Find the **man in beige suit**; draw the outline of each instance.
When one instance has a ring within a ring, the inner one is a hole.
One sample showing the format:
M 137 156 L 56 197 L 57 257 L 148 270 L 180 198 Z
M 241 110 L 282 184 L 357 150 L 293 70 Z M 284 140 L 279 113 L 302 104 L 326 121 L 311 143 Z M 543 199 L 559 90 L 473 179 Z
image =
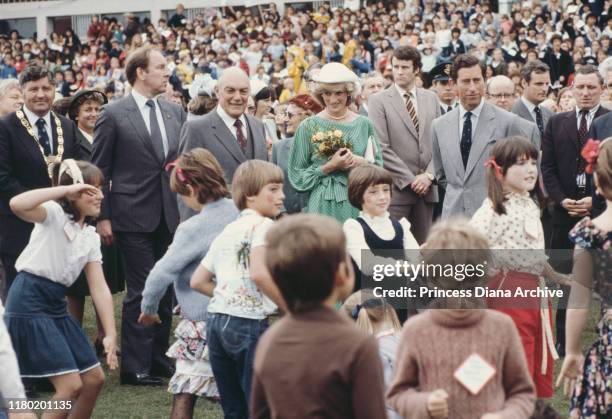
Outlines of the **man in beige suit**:
M 420 71 L 421 65 L 420 53 L 413 46 L 401 46 L 395 50 L 391 59 L 394 82 L 389 88 L 370 97 L 368 104 L 368 115 L 373 123 L 381 145 L 385 167 L 393 176 L 393 189 L 390 215 L 397 220 L 405 216 L 411 224 L 411 230 L 419 244 L 424 242 L 432 222 L 434 204 L 438 201 L 437 187 L 433 186 L 435 178 L 432 157 L 432 149 L 431 126 L 434 119 L 442 114 L 435 93 L 415 87 L 415 79 Z

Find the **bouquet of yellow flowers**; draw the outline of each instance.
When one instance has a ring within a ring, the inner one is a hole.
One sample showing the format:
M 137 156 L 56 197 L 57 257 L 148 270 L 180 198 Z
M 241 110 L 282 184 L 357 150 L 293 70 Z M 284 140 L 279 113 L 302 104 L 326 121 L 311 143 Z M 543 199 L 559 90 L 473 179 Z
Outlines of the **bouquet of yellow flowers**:
M 319 131 L 312 135 L 311 141 L 316 147 L 315 153 L 322 158 L 330 158 L 340 149 L 344 148 L 352 150 L 352 144 L 349 142 L 343 139 L 343 132 L 340 130 L 331 130 L 327 131 Z

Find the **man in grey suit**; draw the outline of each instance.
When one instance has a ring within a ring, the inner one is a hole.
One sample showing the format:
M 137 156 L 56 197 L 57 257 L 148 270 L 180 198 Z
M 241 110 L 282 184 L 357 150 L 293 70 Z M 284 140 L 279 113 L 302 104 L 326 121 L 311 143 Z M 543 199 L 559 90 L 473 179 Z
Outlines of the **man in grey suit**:
M 544 130 L 549 119 L 554 113 L 545 107 L 539 105 L 546 99 L 551 80 L 549 67 L 544 62 L 537 60 L 527 62 L 521 71 L 523 93 L 520 99 L 516 101 L 512 109 L 513 113 L 530 122 L 536 123 L 540 137 L 542 138 Z
M 432 125 L 433 137 L 433 157 L 437 180 L 447 188 L 443 207 L 442 218 L 457 216 L 471 217 L 480 206 L 487 195 L 486 180 L 484 162 L 489 158 L 491 149 L 497 140 L 515 135 L 524 136 L 537 144 L 537 133 L 533 130 L 530 137 L 526 131 L 524 123 L 519 117 L 502 109 L 484 101 L 485 84 L 484 79 L 485 69 L 477 58 L 469 54 L 463 54 L 456 57 L 454 61 L 451 76 L 457 87 L 460 105 L 456 108 L 435 120 Z
M 138 323 L 142 294 L 147 276 L 154 265 L 163 255 L 170 243 L 179 221 L 176 195 L 170 190 L 168 173 L 163 168 L 177 156 L 180 129 L 186 118 L 185 112 L 177 105 L 156 97 L 165 91 L 169 77 L 166 59 L 160 52 L 149 47 L 142 47 L 131 53 L 127 60 L 125 74 L 133 89 L 130 95 L 106 105 L 97 121 L 94 131 L 92 162 L 100 168 L 111 187 L 105 191 L 101 214 L 97 229 L 104 244 L 110 245 L 115 238 L 124 261 L 127 292 L 123 305 L 121 348 L 121 383 L 135 385 L 164 385 L 160 378 L 173 375 L 173 369 L 165 355 L 167 349 L 171 324 L 171 294 L 170 289 L 159 306 L 159 323 L 148 328 Z
M 359 114 L 367 117 L 369 107 L 368 103 L 371 96 L 383 90 L 384 88 L 384 80 L 383 76 L 379 73 L 371 73 L 364 78 L 362 82 L 361 89 L 361 104 L 358 110 Z
M 399 220 L 404 217 L 411 223 L 411 230 L 418 243 L 424 243 L 432 222 L 434 205 L 438 200 L 438 189 L 433 185 L 435 178 L 432 158 L 431 137 L 431 124 L 436 117 L 440 116 L 441 112 L 437 97 L 434 93 L 415 86 L 415 79 L 421 69 L 421 55 L 413 46 L 402 46 L 395 49 L 391 58 L 394 84 L 387 89 L 372 96 L 369 101 L 369 117 L 373 123 L 380 142 L 384 161 L 384 167 L 393 175 L 393 188 L 390 212 L 392 217 Z
M 226 181 L 231 184 L 235 170 L 243 162 L 250 159 L 268 160 L 268 154 L 264 126 L 262 122 L 256 118 L 245 113 L 250 92 L 250 84 L 247 74 L 240 67 L 232 67 L 224 70 L 215 89 L 219 102 L 218 106 L 212 111 L 200 118 L 193 119 L 185 123 L 180 135 L 180 153 L 199 147 L 209 150 L 216 158 L 224 170 Z M 195 213 L 184 206 L 180 205 L 181 219 L 186 219 Z

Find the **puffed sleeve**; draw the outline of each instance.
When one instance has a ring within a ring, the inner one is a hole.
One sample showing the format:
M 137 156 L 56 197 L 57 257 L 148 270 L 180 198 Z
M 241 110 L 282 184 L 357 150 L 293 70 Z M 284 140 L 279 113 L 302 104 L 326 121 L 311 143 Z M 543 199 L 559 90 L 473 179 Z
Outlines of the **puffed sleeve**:
M 380 142 L 376 134 L 373 124 L 368 120 L 368 135 L 370 139 L 371 137 L 375 147 L 375 155 L 374 164 L 383 167 L 383 160 L 382 151 L 381 147 Z
M 490 200 L 487 198 L 476 212 L 472 217 L 469 223 L 474 227 L 482 234 L 486 237 L 494 237 L 494 233 L 490 230 L 494 227 L 494 217 L 495 213 Z
M 288 174 L 289 180 L 295 189 L 301 192 L 308 192 L 312 190 L 321 183 L 322 178 L 326 176 L 323 172 L 319 163 L 313 161 L 313 158 L 310 139 L 312 134 L 312 124 L 310 120 L 306 119 L 299 126 L 296 132 L 295 139 L 290 152 L 288 167 Z
M 48 201 L 42 204 L 43 207 L 46 211 L 46 218 L 41 224 L 48 227 L 51 226 L 59 226 L 63 227 L 66 221 L 65 213 L 61 206 L 55 201 Z
M 95 231 L 93 227 L 87 227 L 91 229 L 91 248 L 88 257 L 88 262 L 102 262 L 101 243 L 100 237 Z

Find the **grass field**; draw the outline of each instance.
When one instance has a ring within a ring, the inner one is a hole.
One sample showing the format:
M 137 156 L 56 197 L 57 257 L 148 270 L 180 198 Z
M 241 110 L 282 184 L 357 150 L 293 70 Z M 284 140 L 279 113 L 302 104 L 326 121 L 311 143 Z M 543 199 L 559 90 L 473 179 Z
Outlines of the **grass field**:
M 107 380 L 96 406 L 93 417 L 97 419 L 154 419 L 169 418 L 172 404 L 172 395 L 167 392 L 165 387 L 145 387 L 123 386 L 119 385 L 119 375 L 118 371 L 107 373 Z M 198 399 L 195 409 L 195 419 L 221 419 L 223 416 L 220 404 Z M 96 335 L 94 316 L 90 298 L 87 299 L 85 319 L 85 330 L 92 342 Z M 556 396 L 551 400 L 551 404 L 562 416 L 566 416 L 568 409 L 568 403 L 558 390 Z M 595 338 L 595 329 L 596 315 L 594 311 L 584 335 L 584 350 L 588 347 Z M 117 327 L 120 327 L 122 293 L 114 296 Z M 562 360 L 558 360 L 556 364 L 555 380 L 556 379 Z M 52 395 L 44 393 L 43 398 L 47 399 Z M 298 389 L 288 389 L 288 391 L 295 391 Z

